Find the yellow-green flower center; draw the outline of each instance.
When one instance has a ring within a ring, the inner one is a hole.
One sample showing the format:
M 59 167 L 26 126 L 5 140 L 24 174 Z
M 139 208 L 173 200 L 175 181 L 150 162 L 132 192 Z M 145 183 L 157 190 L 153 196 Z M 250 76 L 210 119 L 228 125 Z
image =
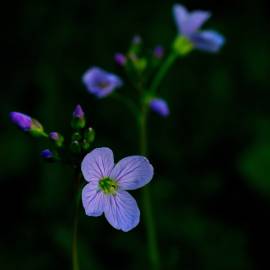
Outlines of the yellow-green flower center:
M 118 185 L 116 181 L 108 177 L 106 177 L 102 179 L 99 182 L 99 186 L 104 193 L 107 194 L 115 194 L 118 188 Z

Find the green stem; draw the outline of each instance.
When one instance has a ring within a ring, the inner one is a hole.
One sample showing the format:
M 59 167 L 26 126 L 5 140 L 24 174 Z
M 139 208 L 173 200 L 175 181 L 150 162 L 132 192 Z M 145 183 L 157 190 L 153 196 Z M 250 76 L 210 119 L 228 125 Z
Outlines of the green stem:
M 173 49 L 170 54 L 169 54 L 167 58 L 162 65 L 157 73 L 157 74 L 153 80 L 153 81 L 150 87 L 150 94 L 155 95 L 158 88 L 162 80 L 165 76 L 169 69 L 176 59 L 177 59 L 178 55 Z
M 157 242 L 156 231 L 154 221 L 152 208 L 149 187 L 145 186 L 142 191 L 143 207 L 144 215 L 146 226 L 147 239 L 148 245 L 148 254 L 152 270 L 156 270 L 160 269 L 159 264 L 159 258 Z M 142 155 L 147 155 L 147 116 L 148 110 L 147 106 L 143 103 L 142 108 L 140 120 L 140 151 Z
M 137 107 L 134 102 L 130 99 L 123 96 L 117 93 L 113 93 L 111 96 L 111 97 L 120 102 L 124 104 L 129 110 L 133 115 L 135 118 L 137 122 L 137 116 L 139 113 L 139 111 Z
M 79 270 L 80 268 L 79 269 L 78 251 L 78 230 L 79 212 L 79 195 L 78 197 L 80 186 L 80 179 L 81 175 L 79 174 L 77 178 L 76 189 L 76 194 L 75 192 L 76 200 L 75 213 L 73 227 L 73 231 L 72 250 L 72 260 L 73 270 Z

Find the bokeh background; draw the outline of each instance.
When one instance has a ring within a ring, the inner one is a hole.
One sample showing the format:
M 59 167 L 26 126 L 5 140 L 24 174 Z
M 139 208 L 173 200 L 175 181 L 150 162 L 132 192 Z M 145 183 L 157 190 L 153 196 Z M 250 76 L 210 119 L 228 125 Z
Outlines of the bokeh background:
M 160 95 L 168 100 L 171 110 L 171 116 L 165 120 L 151 113 L 149 123 L 150 158 L 155 168 L 155 176 L 151 188 L 163 269 L 202 270 L 237 270 L 264 269 L 269 262 L 270 166 L 270 84 L 269 80 L 270 54 L 269 17 L 266 0 L 219 1 L 209 0 L 181 1 L 191 9 L 212 10 L 213 17 L 205 27 L 217 29 L 226 36 L 226 45 L 218 56 L 195 52 L 190 56 L 177 62 L 171 72 L 162 84 Z M 71 113 L 77 103 L 81 103 L 86 111 L 90 122 L 97 132 L 96 146 L 109 146 L 114 150 L 116 159 L 138 153 L 138 137 L 135 124 L 122 105 L 110 99 L 97 100 L 86 92 L 81 82 L 81 76 L 88 67 L 96 65 L 116 73 L 122 73 L 114 64 L 113 56 L 116 51 L 126 51 L 134 34 L 141 34 L 145 46 L 149 51 L 158 43 L 169 49 L 177 31 L 170 11 L 174 1 L 150 0 L 95 0 L 44 1 L 25 0 L 16 2 L 5 3 L 3 10 L 7 17 L 4 21 L 2 35 L 2 74 L 0 98 L 1 132 L 0 136 L 1 214 L 0 268 L 4 270 L 23 269 L 71 269 L 70 249 L 74 199 L 73 195 L 74 175 L 72 169 L 54 164 L 44 164 L 39 157 L 40 151 L 46 147 L 46 142 L 35 140 L 20 132 L 9 122 L 8 115 L 10 111 L 22 111 L 40 120 L 48 131 L 56 130 L 66 134 L 70 131 L 69 124 Z M 144 224 L 142 219 L 139 226 L 128 234 L 114 230 L 103 218 L 87 218 L 81 208 L 79 245 L 81 269 L 148 269 Z M 118 90 L 124 92 L 132 91 L 128 86 Z M 134 191 L 134 196 L 140 200 L 140 191 Z

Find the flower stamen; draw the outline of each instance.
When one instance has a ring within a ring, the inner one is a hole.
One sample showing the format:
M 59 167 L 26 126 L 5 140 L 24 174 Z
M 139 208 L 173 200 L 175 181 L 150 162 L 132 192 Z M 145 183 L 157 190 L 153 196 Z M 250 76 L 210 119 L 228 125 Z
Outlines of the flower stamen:
M 99 182 L 99 186 L 104 193 L 107 194 L 112 194 L 112 195 L 116 194 L 117 188 L 118 190 L 118 185 L 116 181 L 108 177 L 106 177 L 102 179 Z

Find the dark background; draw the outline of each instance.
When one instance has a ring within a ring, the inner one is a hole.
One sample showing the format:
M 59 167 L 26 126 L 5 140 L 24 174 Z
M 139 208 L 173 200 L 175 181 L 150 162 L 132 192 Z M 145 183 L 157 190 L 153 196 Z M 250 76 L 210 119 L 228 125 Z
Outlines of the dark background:
M 270 162 L 270 96 L 269 89 L 270 52 L 269 17 L 266 0 L 248 1 L 195 1 L 181 1 L 191 9 L 212 10 L 213 16 L 204 28 L 215 28 L 225 35 L 227 42 L 221 53 L 214 55 L 197 52 L 186 58 L 178 61 L 162 85 L 160 95 L 167 99 L 171 109 L 171 116 L 165 120 L 151 114 L 149 127 L 150 159 L 155 168 L 155 177 L 151 187 L 163 269 L 237 270 L 266 269 L 264 265 L 269 265 Z M 56 130 L 65 134 L 69 132 L 70 115 L 75 105 L 81 103 L 97 133 L 96 146 L 108 146 L 113 149 L 117 160 L 125 156 L 138 153 L 138 136 L 133 122 L 123 106 L 109 98 L 99 101 L 87 93 L 81 83 L 81 75 L 89 66 L 96 65 L 120 74 L 113 61 L 114 52 L 126 50 L 134 33 L 143 37 L 145 47 L 152 49 L 157 43 L 169 48 L 177 30 L 171 15 L 172 1 L 157 0 L 115 1 L 82 1 L 74 0 L 64 1 L 24 0 L 3 5 L 2 27 L 2 70 L 0 105 L 0 161 L 1 187 L 0 204 L 1 216 L 0 269 L 71 269 L 70 248 L 74 200 L 73 196 L 74 176 L 72 169 L 55 164 L 44 164 L 39 157 L 39 152 L 46 147 L 46 142 L 35 140 L 20 132 L 9 122 L 8 115 L 10 111 L 22 111 L 40 120 L 48 131 Z M 81 269 L 148 269 L 144 226 L 143 219 L 138 227 L 129 233 L 124 233 L 114 230 L 103 217 L 97 218 L 86 217 L 81 209 L 79 242 Z M 136 191 L 131 194 L 138 198 L 141 207 L 140 193 Z M 131 91 L 127 86 L 118 91 Z

